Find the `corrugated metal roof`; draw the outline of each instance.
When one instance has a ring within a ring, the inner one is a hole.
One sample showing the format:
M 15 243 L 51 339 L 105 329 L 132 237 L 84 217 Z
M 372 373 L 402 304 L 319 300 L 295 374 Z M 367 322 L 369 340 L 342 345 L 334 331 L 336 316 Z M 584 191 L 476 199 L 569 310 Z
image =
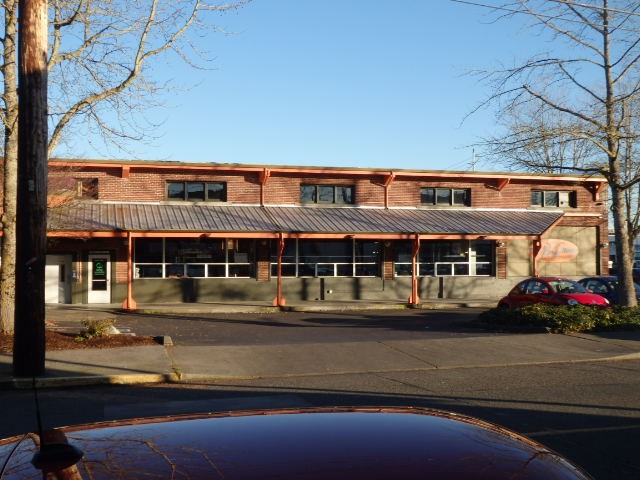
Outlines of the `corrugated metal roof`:
M 279 231 L 279 226 L 274 224 L 262 208 L 258 207 L 232 206 L 211 206 L 195 204 L 176 205 L 146 204 L 118 204 L 80 203 L 63 209 L 53 209 L 49 211 L 49 229 L 67 231 L 183 231 L 187 232 L 200 231 L 218 232 L 261 231 Z
M 49 210 L 49 229 L 60 231 L 130 231 L 181 232 L 249 232 L 354 233 L 370 233 L 471 234 L 540 235 L 562 216 L 562 212 L 552 212 L 511 210 L 435 209 L 376 209 L 354 208 L 288 207 L 230 206 L 191 204 L 115 204 L 81 203 L 71 207 Z

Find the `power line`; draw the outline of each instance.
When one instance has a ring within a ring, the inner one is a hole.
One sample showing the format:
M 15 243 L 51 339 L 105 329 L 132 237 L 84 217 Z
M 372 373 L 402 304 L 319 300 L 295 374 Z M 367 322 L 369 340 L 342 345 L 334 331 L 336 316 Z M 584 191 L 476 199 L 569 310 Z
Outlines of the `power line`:
M 565 0 L 545 0 L 549 2 L 595 10 L 599 10 L 628 15 L 633 16 L 640 16 L 640 13 L 634 10 L 625 10 L 586 4 Z M 517 14 L 529 15 L 533 14 L 531 12 L 523 9 L 510 8 L 504 5 L 499 6 L 467 0 L 450 0 L 451 2 L 463 4 L 500 11 Z M 540 17 L 550 19 L 557 19 L 557 16 L 538 14 Z M 581 21 L 566 19 L 562 19 L 563 21 L 577 23 L 585 23 Z
M 506 14 L 534 16 L 540 18 L 543 25 L 545 20 L 554 21 L 560 21 L 566 23 L 574 23 L 580 25 L 586 24 L 583 20 L 576 20 L 569 18 L 561 18 L 556 15 L 550 15 L 539 12 L 533 12 L 526 10 L 501 6 L 492 5 L 485 3 L 475 2 L 471 0 L 449 0 L 449 1 L 466 5 L 504 12 Z M 605 8 L 601 7 L 563 0 L 548 0 L 546 1 L 572 6 L 604 10 Z M 640 16 L 640 13 L 635 11 L 606 8 L 607 11 L 626 15 L 634 17 Z M 625 32 L 638 33 L 640 29 L 626 28 L 618 26 L 614 29 Z M 603 24 L 598 24 L 597 27 L 603 27 Z M 591 22 L 594 26 L 597 24 Z

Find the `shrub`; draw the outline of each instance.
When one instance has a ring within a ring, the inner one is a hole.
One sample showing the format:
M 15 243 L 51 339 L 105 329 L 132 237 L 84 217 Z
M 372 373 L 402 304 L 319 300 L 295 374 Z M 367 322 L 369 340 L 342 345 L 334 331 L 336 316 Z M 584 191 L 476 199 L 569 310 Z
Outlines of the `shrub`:
M 492 328 L 503 328 L 534 331 L 546 331 L 554 333 L 568 333 L 597 330 L 629 329 L 640 328 L 640 307 L 628 308 L 618 306 L 606 309 L 580 305 L 574 306 L 557 306 L 541 304 L 533 304 L 516 309 L 492 309 L 481 314 L 479 320 Z
M 77 338 L 78 340 L 83 341 L 99 337 L 108 336 L 115 324 L 115 319 L 110 318 L 99 320 L 94 320 L 90 318 L 81 321 L 83 327 Z

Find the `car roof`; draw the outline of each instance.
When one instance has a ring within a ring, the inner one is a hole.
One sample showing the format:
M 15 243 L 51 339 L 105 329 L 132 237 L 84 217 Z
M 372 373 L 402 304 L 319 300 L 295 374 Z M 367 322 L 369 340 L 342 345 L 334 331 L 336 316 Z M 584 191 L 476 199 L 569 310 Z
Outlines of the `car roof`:
M 169 477 L 173 468 L 185 478 L 227 478 L 331 479 L 434 478 L 463 479 L 471 477 L 479 479 L 534 478 L 589 479 L 588 475 L 562 457 L 538 443 L 501 427 L 472 417 L 432 409 L 383 407 L 341 407 L 216 413 L 127 420 L 60 428 L 72 444 L 84 452 L 84 459 L 73 467 L 83 479 Z M 7 478 L 32 478 L 36 472 L 31 462 L 36 445 L 32 438 L 0 440 L 0 458 L 7 454 L 13 454 L 10 471 L 24 474 Z
M 547 276 L 543 276 L 545 277 L 531 277 L 531 279 L 543 280 L 544 281 L 560 280 L 571 281 L 575 281 L 565 277 Z

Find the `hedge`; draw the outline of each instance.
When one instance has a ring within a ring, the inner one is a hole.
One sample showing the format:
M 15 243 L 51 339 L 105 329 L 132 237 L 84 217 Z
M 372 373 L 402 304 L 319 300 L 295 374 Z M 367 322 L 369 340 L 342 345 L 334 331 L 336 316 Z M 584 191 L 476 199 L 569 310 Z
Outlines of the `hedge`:
M 632 329 L 640 328 L 640 307 L 629 308 L 617 306 L 605 309 L 596 307 L 578 305 L 574 306 L 557 306 L 542 304 L 534 304 L 515 309 L 496 308 L 483 312 L 478 319 L 489 328 L 508 329 L 524 331 L 543 331 L 555 333 L 570 333 L 575 332 Z

